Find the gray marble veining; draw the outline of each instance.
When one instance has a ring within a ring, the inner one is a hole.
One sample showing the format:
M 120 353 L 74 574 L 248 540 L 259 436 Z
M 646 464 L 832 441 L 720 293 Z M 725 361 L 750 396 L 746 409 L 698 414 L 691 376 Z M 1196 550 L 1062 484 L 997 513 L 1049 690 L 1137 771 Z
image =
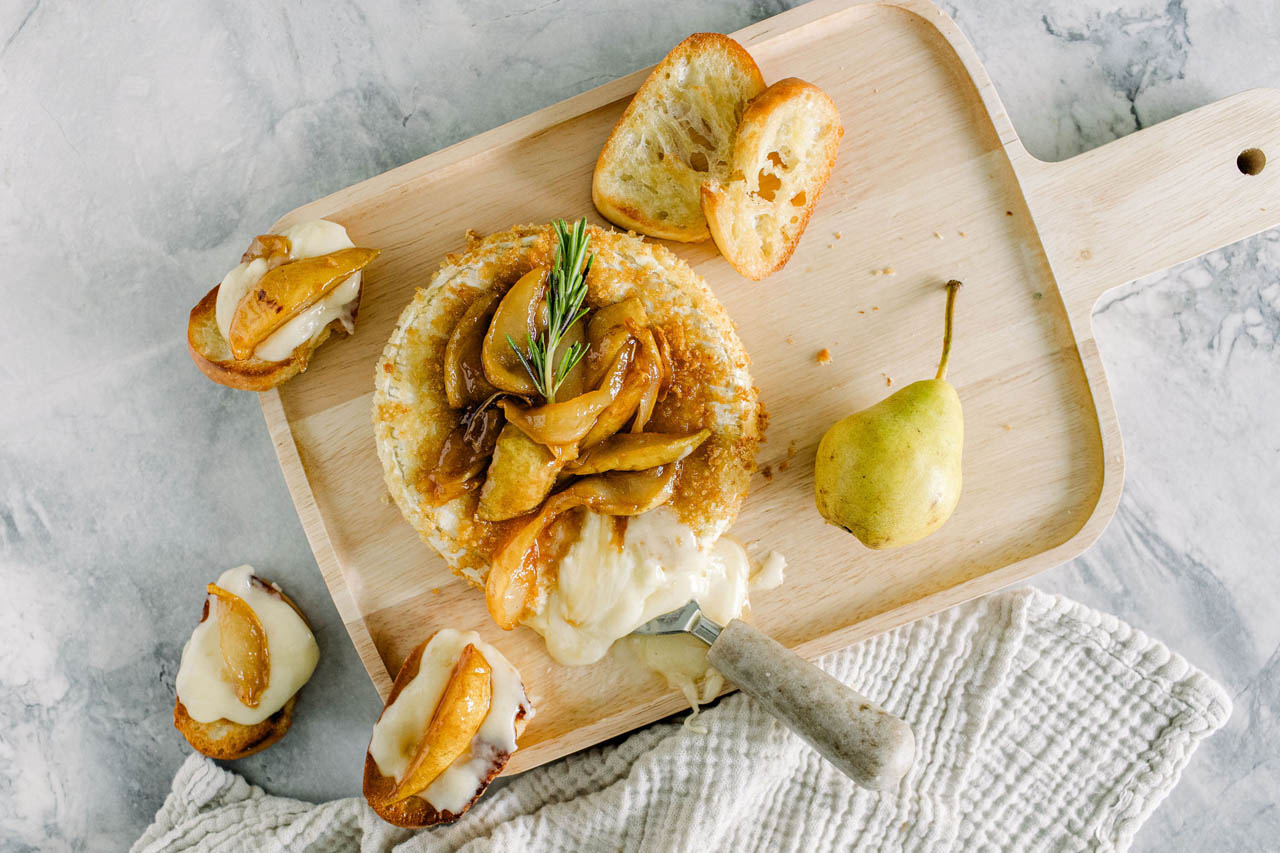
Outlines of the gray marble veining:
M 323 655 L 300 717 L 286 741 L 236 768 L 274 792 L 312 799 L 352 794 L 369 724 L 379 705 L 320 581 L 281 477 L 254 397 L 210 386 L 187 360 L 181 330 L 194 295 L 216 280 L 257 229 L 299 204 L 653 62 L 690 30 L 734 30 L 791 4 L 774 2 L 649 3 L 641 10 L 619 0 L 397 3 L 96 2 L 0 1 L 0 594 L 0 848 L 120 850 L 138 834 L 160 803 L 185 749 L 170 724 L 178 652 L 200 610 L 200 585 L 233 562 L 249 560 L 295 595 L 316 624 Z M 1280 833 L 1280 577 L 1276 569 L 1280 527 L 1271 499 L 1280 489 L 1280 233 L 1272 232 L 1111 292 L 1099 304 L 1094 321 L 1125 438 L 1128 480 L 1117 517 L 1092 551 L 1036 582 L 1116 614 L 1173 646 L 1229 687 L 1237 707 L 1228 728 L 1208 741 L 1138 839 L 1137 850 L 1272 850 Z M 942 3 L 975 45 L 1029 150 L 1049 160 L 1066 157 L 1248 87 L 1280 85 L 1280 14 L 1273 0 L 1003 0 Z

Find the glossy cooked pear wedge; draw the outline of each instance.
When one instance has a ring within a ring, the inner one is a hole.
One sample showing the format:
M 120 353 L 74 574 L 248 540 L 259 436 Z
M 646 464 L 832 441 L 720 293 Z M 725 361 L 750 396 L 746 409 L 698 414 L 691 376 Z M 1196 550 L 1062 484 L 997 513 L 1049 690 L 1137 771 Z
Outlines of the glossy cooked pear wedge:
M 548 267 L 536 267 L 517 280 L 501 299 L 485 334 L 482 346 L 482 360 L 485 376 L 491 384 L 502 390 L 528 396 L 536 394 L 537 388 L 510 342 L 521 348 L 526 347 L 529 339 L 537 337 L 545 325 L 543 296 L 546 290 Z
M 292 251 L 292 243 L 288 236 L 280 234 L 266 234 L 256 236 L 246 251 L 242 254 L 241 262 L 246 263 L 261 258 L 267 261 L 268 269 L 273 268 L 287 262 Z
M 539 536 L 560 513 L 581 506 L 606 515 L 631 516 L 642 514 L 667 502 L 672 496 L 679 469 L 678 463 L 638 472 L 614 472 L 582 478 L 547 499 L 541 510 L 505 541 L 495 555 L 486 583 L 486 604 L 495 623 L 506 630 L 514 629 L 537 596 Z
M 498 391 L 485 376 L 482 357 L 483 342 L 502 295 L 501 291 L 491 290 L 476 297 L 451 332 L 445 350 L 443 370 L 445 393 L 450 406 L 459 409 L 482 402 Z
M 564 468 L 564 473 L 583 476 L 611 471 L 639 471 L 679 461 L 697 449 L 710 436 L 710 430 L 705 429 L 689 434 L 641 433 L 618 433 L 587 450 L 584 454 Z
M 219 644 L 226 675 L 234 687 L 237 698 L 247 707 L 256 708 L 269 682 L 270 674 L 269 648 L 264 627 L 255 612 L 242 598 L 210 582 L 207 587 L 208 594 L 215 597 Z
M 562 464 L 548 448 L 533 440 L 514 424 L 507 423 L 499 434 L 485 478 L 476 512 L 477 518 L 484 521 L 501 521 L 519 516 L 536 509 L 553 489 Z
M 595 424 L 579 444 L 580 451 L 595 445 L 621 430 L 629 420 L 636 416 L 640 407 L 647 399 L 656 400 L 662 381 L 662 362 L 655 345 L 653 350 L 646 346 L 644 341 L 637 339 L 619 351 L 619 360 L 625 353 L 632 353 L 628 364 L 622 365 L 623 372 L 620 387 L 609 406 L 601 413 Z M 617 381 L 619 361 L 606 377 L 609 382 Z M 654 340 L 651 334 L 649 340 Z
M 601 388 L 563 401 L 532 407 L 524 406 L 512 400 L 504 400 L 500 403 L 508 422 L 514 424 L 532 439 L 552 449 L 554 454 L 556 448 L 575 445 L 591 430 L 600 414 L 613 400 L 613 392 L 608 388 Z
M 489 712 L 492 699 L 492 668 L 482 654 L 473 644 L 468 644 L 462 651 L 418 745 L 416 755 L 390 795 L 388 802 L 395 803 L 426 790 L 456 759 L 469 749 L 472 741 Z
M 235 359 L 249 359 L 259 344 L 300 312 L 310 307 L 348 278 L 368 265 L 380 252 L 374 249 L 350 248 L 327 254 L 283 264 L 270 269 L 237 305 L 228 330 L 228 341 Z
M 647 313 L 638 297 L 631 297 L 597 309 L 590 318 L 587 327 L 588 354 L 584 360 L 586 364 L 586 387 L 595 387 L 602 379 L 621 348 L 632 337 L 628 322 L 635 326 L 644 328 L 648 323 Z
M 441 449 L 434 468 L 422 475 L 418 484 L 419 489 L 430 496 L 435 506 L 444 503 L 479 485 L 479 477 L 484 471 L 495 451 L 497 442 L 505 423 L 502 411 L 494 406 L 473 412 L 448 434 Z

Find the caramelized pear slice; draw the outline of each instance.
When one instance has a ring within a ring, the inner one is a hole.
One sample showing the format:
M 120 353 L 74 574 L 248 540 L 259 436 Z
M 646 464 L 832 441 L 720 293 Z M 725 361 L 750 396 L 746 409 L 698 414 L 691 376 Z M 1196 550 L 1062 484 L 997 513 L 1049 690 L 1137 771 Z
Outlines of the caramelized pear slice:
M 710 430 L 704 429 L 689 435 L 653 433 L 625 433 L 615 434 L 589 449 L 580 457 L 565 467 L 564 473 L 582 476 L 611 471 L 637 471 L 677 462 L 696 450 L 710 434 Z
M 665 398 L 673 379 L 673 366 L 669 341 L 660 327 L 654 326 L 650 327 L 655 339 L 658 354 L 660 358 L 662 373 L 662 383 L 657 398 L 659 402 Z
M 521 429 L 508 422 L 499 434 L 481 493 L 476 515 L 482 521 L 501 521 L 525 514 L 537 508 L 554 487 L 561 464 L 548 448 L 531 439 Z
M 540 566 L 538 539 L 546 527 L 561 513 L 579 506 L 607 515 L 624 516 L 639 515 L 667 502 L 673 493 L 679 465 L 673 464 L 640 472 L 613 472 L 580 479 L 547 500 L 539 511 L 505 541 L 495 555 L 486 583 L 486 604 L 495 623 L 506 630 L 514 629 L 536 599 Z
M 506 414 L 508 422 L 518 427 L 533 440 L 550 448 L 574 445 L 588 433 L 601 413 L 614 400 L 610 388 L 602 388 L 564 401 L 529 408 L 511 400 L 505 400 L 500 404 Z
M 482 653 L 469 643 L 463 650 L 425 729 L 415 755 L 401 779 L 389 796 L 389 802 L 395 803 L 426 790 L 454 761 L 467 751 L 490 709 L 492 698 L 492 669 Z
M 645 384 L 640 396 L 631 429 L 633 433 L 641 433 L 651 417 L 658 399 L 662 392 L 666 380 L 665 365 L 654 334 L 649 328 L 632 329 L 645 356 L 641 363 L 650 368 L 644 378 Z
M 429 495 L 434 505 L 440 505 L 479 485 L 478 477 L 484 471 L 493 453 L 505 420 L 503 414 L 497 407 L 490 407 L 466 416 L 447 436 L 439 454 L 435 467 L 424 475 L 419 485 L 420 490 Z
M 634 296 L 620 302 L 600 308 L 592 315 L 587 328 L 588 353 L 584 360 L 586 387 L 595 387 L 601 380 L 613 362 L 619 350 L 632 337 L 627 320 L 639 327 L 647 326 L 647 315 L 640 300 Z
M 265 629 L 255 612 L 242 598 L 210 582 L 207 587 L 208 594 L 215 597 L 219 644 L 226 676 L 233 686 L 238 700 L 248 708 L 256 708 L 269 682 L 270 672 L 269 649 Z
M 232 317 L 228 332 L 228 342 L 235 359 L 245 359 L 251 357 L 256 346 L 299 313 L 308 308 L 355 273 L 367 266 L 380 252 L 373 249 L 349 248 L 324 255 L 286 263 L 269 270 L 238 304 Z
M 482 346 L 482 363 L 486 377 L 491 384 L 501 390 L 528 396 L 536 394 L 537 388 L 508 339 L 522 349 L 526 348 L 530 337 L 536 338 L 545 324 L 543 302 L 547 276 L 547 267 L 537 267 L 522 276 L 503 296 L 485 334 Z
M 270 269 L 288 261 L 292 250 L 291 240 L 286 236 L 277 234 L 265 234 L 256 236 L 242 257 L 240 262 L 245 263 L 261 258 L 266 260 Z
M 579 444 L 580 452 L 597 444 L 620 430 L 636 413 L 650 388 L 660 383 L 661 367 L 653 350 L 648 350 L 638 341 L 630 345 L 634 354 L 625 368 L 620 388 L 614 397 L 613 401 L 600 415 L 595 424 Z M 615 368 L 610 370 L 609 381 L 616 381 L 617 375 Z
M 453 329 L 446 346 L 443 365 L 445 391 L 450 407 L 462 408 L 482 402 L 498 391 L 486 378 L 482 358 L 483 341 L 502 295 L 498 290 L 490 290 L 476 297 Z

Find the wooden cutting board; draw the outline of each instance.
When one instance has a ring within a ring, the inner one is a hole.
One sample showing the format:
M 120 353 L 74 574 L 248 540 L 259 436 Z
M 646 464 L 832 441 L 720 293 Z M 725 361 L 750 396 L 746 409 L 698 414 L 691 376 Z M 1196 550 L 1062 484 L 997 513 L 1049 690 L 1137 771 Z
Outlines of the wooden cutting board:
M 854 5 L 819 0 L 736 32 L 770 81 L 796 75 L 822 86 L 838 104 L 846 129 L 838 164 L 798 250 L 786 269 L 760 284 L 741 279 L 709 244 L 671 247 L 704 276 L 738 324 L 770 419 L 750 495 L 733 532 L 758 557 L 777 549 L 789 560 L 785 586 L 752 596 L 751 621 L 811 658 L 1022 579 L 1078 555 L 1099 535 L 1117 505 L 1123 469 L 1120 433 L 1090 325 L 1090 308 L 1104 290 L 1280 223 L 1280 162 L 1252 176 L 1236 166 L 1241 150 L 1256 147 L 1280 157 L 1280 91 L 1246 92 L 1061 163 L 1043 163 L 1026 153 L 970 45 L 947 16 L 924 0 Z M 307 372 L 261 400 L 289 488 L 332 597 L 374 682 L 384 696 L 409 649 L 440 627 L 476 629 L 517 664 L 538 709 L 507 771 L 522 771 L 678 711 L 684 702 L 657 680 L 610 658 L 590 667 L 566 668 L 551 662 L 533 631 L 502 632 L 488 619 L 482 595 L 452 575 L 401 517 L 384 490 L 370 419 L 373 367 L 403 307 L 470 228 L 485 233 L 560 217 L 600 220 L 590 203 L 590 177 L 599 148 L 647 71 L 641 71 L 294 210 L 275 226 L 321 217 L 344 223 L 357 244 L 383 249 L 367 277 L 356 337 L 322 347 Z M 938 355 L 946 279 L 962 278 L 950 372 L 967 414 L 963 495 L 954 517 L 936 535 L 905 549 L 874 553 L 821 520 L 813 505 L 812 468 L 816 443 L 830 423 L 910 381 L 932 375 Z

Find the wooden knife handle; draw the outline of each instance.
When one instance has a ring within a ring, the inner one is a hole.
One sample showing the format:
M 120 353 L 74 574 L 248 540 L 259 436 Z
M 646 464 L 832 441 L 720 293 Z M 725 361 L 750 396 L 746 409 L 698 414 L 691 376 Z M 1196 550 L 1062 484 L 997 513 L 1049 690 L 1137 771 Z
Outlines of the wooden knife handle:
M 911 729 L 902 721 L 750 625 L 735 619 L 725 627 L 709 650 L 708 661 L 741 690 L 759 702 L 771 713 L 859 785 L 876 791 L 894 787 L 914 761 L 915 739 Z

